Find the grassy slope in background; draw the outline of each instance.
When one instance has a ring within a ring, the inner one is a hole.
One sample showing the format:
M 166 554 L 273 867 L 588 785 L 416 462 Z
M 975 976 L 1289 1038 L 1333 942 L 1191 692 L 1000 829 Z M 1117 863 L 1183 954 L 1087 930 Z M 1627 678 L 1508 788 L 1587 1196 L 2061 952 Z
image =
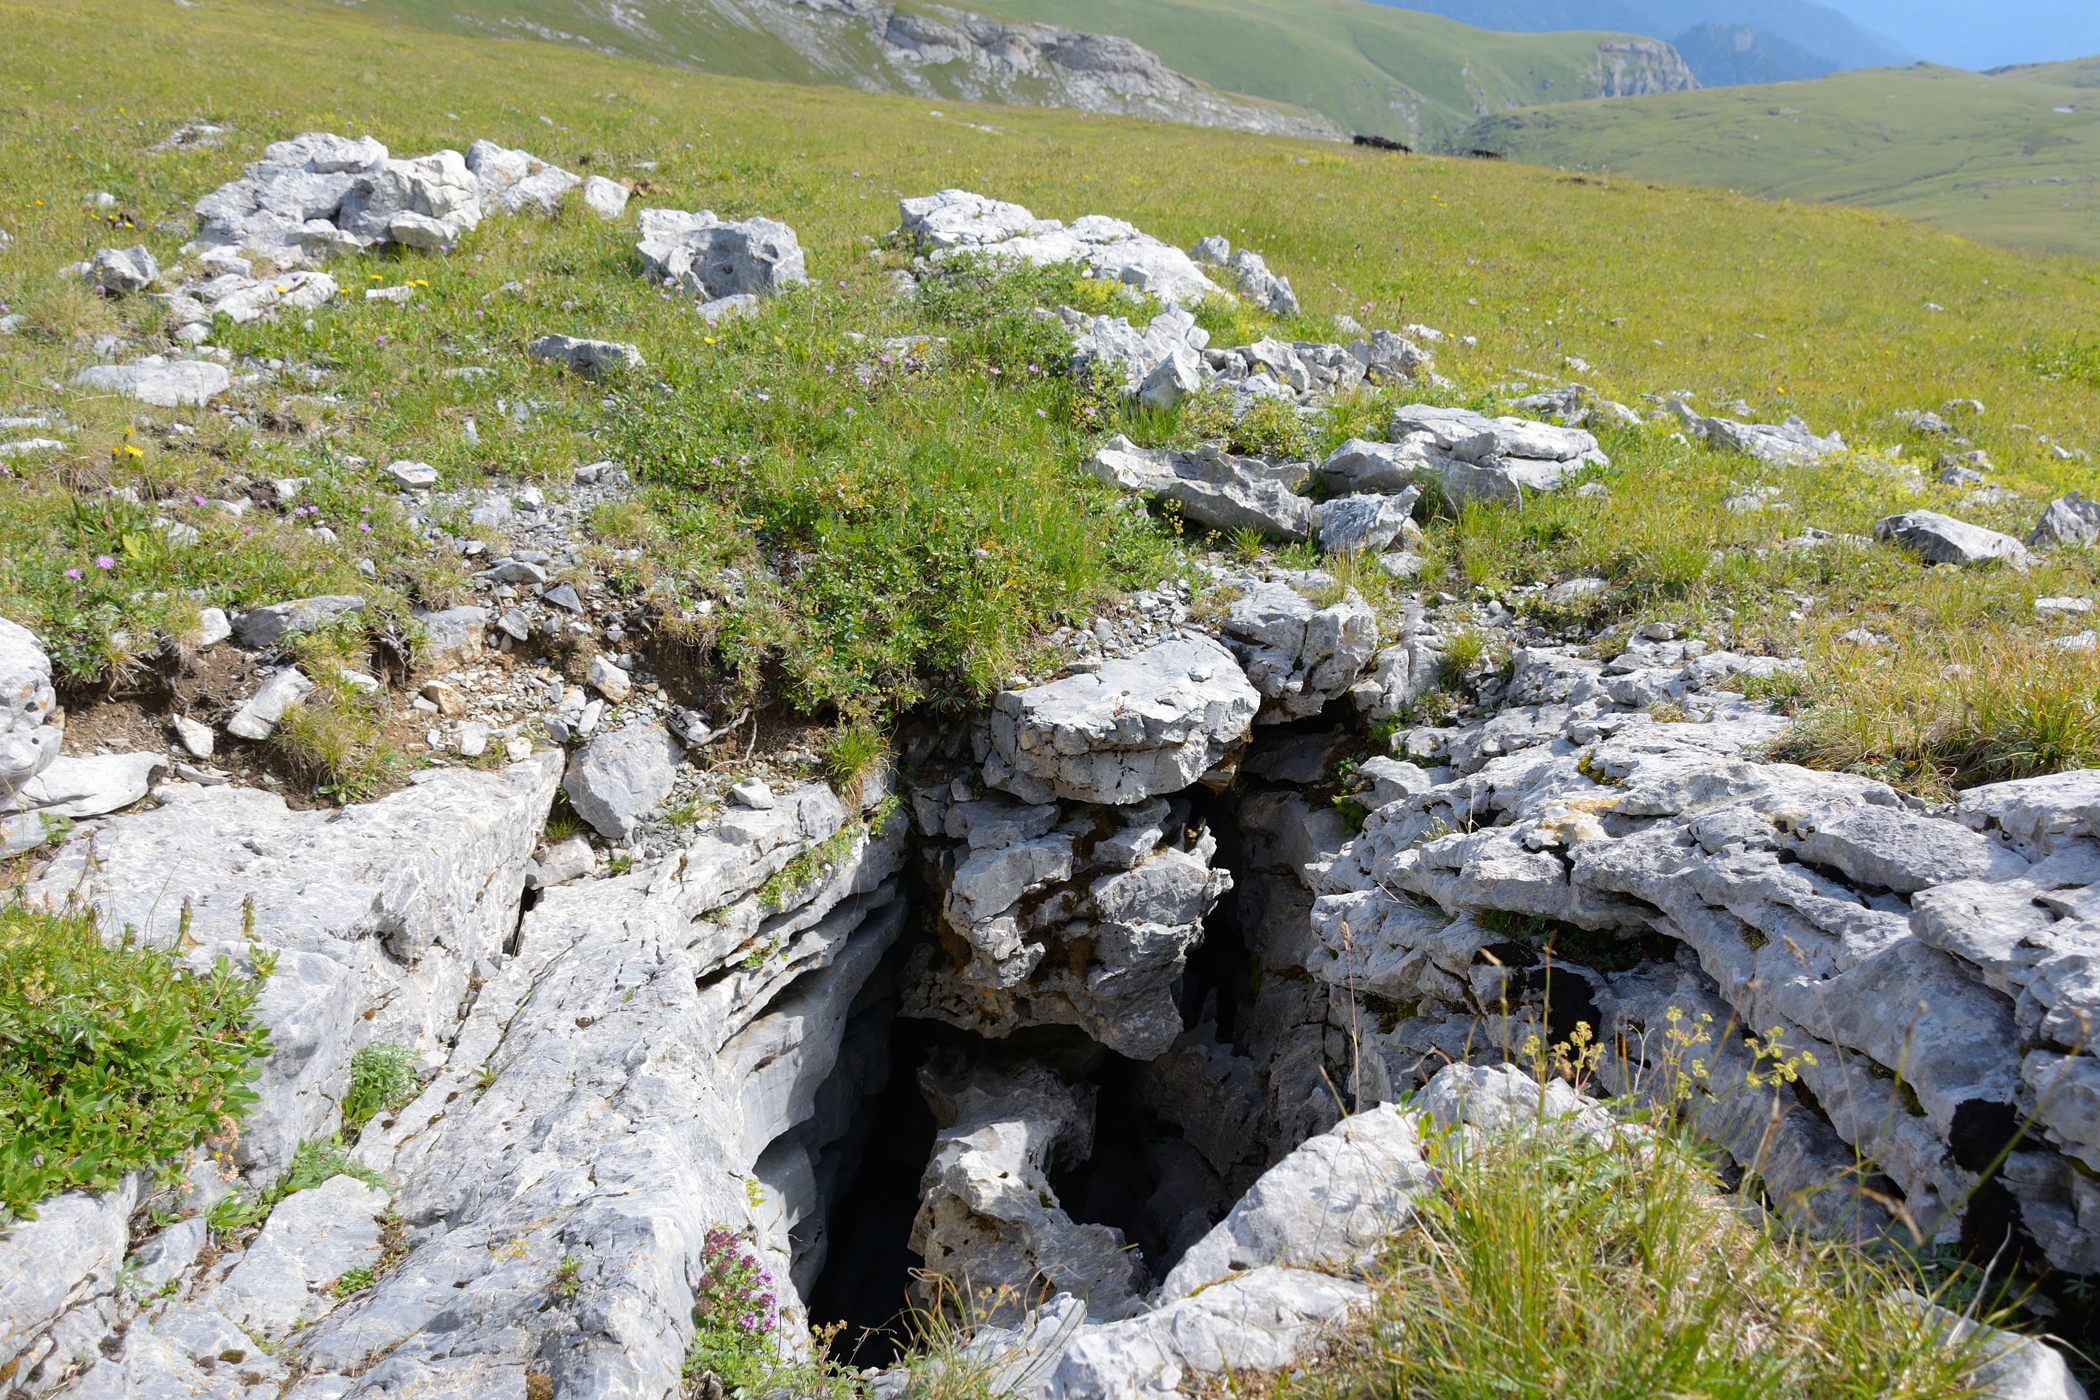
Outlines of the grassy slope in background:
M 1545 107 L 1484 118 L 1469 130 L 1465 142 L 1502 151 L 1513 159 L 1570 168 L 1620 171 L 1654 179 L 1698 182 L 1799 200 L 1837 200 L 1888 209 L 1972 236 L 2037 250 L 2100 253 L 2100 106 L 2084 91 L 2057 83 L 2095 80 L 2090 60 L 1989 76 L 1936 67 L 1866 71 L 1776 87 L 1726 89 Z
M 1436 16 L 1350 0 L 1144 0 L 989 0 L 962 8 L 1121 35 L 1152 49 L 1171 67 L 1222 90 L 1317 110 L 1348 129 L 1425 143 L 1450 139 L 1480 112 L 1592 96 L 1600 34 L 1510 34 L 1473 30 Z M 361 8 L 451 28 L 493 33 L 572 37 L 607 51 L 733 76 L 866 86 L 859 74 L 882 71 L 872 44 L 858 28 L 843 49 L 844 71 L 827 71 L 770 34 L 724 18 L 712 5 L 648 0 L 620 11 L 639 16 L 647 31 L 624 27 L 577 0 L 374 0 Z M 928 81 L 942 82 L 940 69 L 923 69 Z

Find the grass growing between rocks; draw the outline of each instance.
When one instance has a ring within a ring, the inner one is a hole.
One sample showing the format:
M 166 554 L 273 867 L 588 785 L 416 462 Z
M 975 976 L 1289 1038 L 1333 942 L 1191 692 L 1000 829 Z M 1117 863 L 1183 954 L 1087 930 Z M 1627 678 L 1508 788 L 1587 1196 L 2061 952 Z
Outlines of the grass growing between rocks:
M 1811 657 L 1799 709 L 1858 739 L 1803 745 L 1812 761 L 1902 771 L 1922 790 L 2083 751 L 2005 729 L 1957 668 L 1985 631 L 2007 639 L 1996 675 L 2045 689 L 2062 659 L 2034 597 L 2096 591 L 2092 561 L 2062 554 L 2030 573 L 1932 571 L 1883 546 L 1782 547 L 1808 527 L 1859 535 L 1881 514 L 1927 506 L 2022 535 L 2050 496 L 2095 485 L 2090 464 L 2054 460 L 2041 438 L 2098 449 L 2085 373 L 2100 267 L 1985 248 L 1881 216 L 1461 161 L 1412 159 L 1048 111 L 1002 110 L 974 126 L 907 100 L 703 77 L 532 43 L 436 35 L 289 0 L 204 0 L 176 16 L 136 0 L 92 0 L 51 13 L 0 0 L 18 44 L 0 62 L 14 112 L 0 131 L 0 168 L 10 175 L 0 299 L 26 318 L 0 358 L 0 412 L 63 414 L 64 448 L 8 461 L 0 523 L 0 610 L 40 634 L 72 691 L 144 686 L 203 606 L 235 607 L 320 591 L 362 594 L 364 643 L 401 633 L 407 611 L 473 596 L 449 547 L 416 539 L 380 469 L 401 457 L 432 463 L 449 489 L 536 483 L 559 495 L 575 465 L 615 455 L 637 474 L 638 492 L 594 519 L 591 570 L 707 671 L 707 683 L 874 729 L 912 705 L 966 707 L 1040 659 L 1040 636 L 1118 590 L 1179 571 L 1172 523 L 1149 522 L 1076 469 L 1102 433 L 1320 451 L 1352 433 L 1380 436 L 1390 401 L 1364 395 L 1312 423 L 1224 422 L 1203 399 L 1169 415 L 1130 414 L 1062 371 L 1059 346 L 1033 305 L 1127 310 L 1124 293 L 1052 273 L 1010 282 L 963 275 L 900 304 L 875 243 L 896 223 L 895 198 L 961 183 L 1061 218 L 1106 211 L 1179 243 L 1221 231 L 1293 278 L 1307 311 L 1286 326 L 1237 306 L 1200 309 L 1220 339 L 1320 334 L 1345 310 L 1374 326 L 1423 321 L 1478 340 L 1436 347 L 1456 401 L 1498 408 L 1501 387 L 1557 385 L 1578 353 L 1585 383 L 1620 400 L 1680 389 L 1906 454 L 1785 470 L 1683 444 L 1667 426 L 1609 432 L 1604 499 L 1560 494 L 1501 509 L 1439 509 L 1429 522 L 1426 587 L 1539 613 L 1535 589 L 1572 576 L 1604 577 L 1610 591 L 1557 622 L 1586 631 L 1655 615 L 1741 648 Z M 404 154 L 493 137 L 582 171 L 635 180 L 644 204 L 780 217 L 799 231 L 815 284 L 716 328 L 637 276 L 632 217 L 605 225 L 574 204 L 552 220 L 492 216 L 449 256 L 365 255 L 331 264 L 345 295 L 311 315 L 218 330 L 216 340 L 262 377 L 233 391 L 236 414 L 148 408 L 63 387 L 102 334 L 124 334 L 138 352 L 171 348 L 154 302 L 94 299 L 58 270 L 102 246 L 142 239 L 167 263 L 192 226 L 186 208 L 274 140 L 308 128 L 373 133 Z M 1895 415 L 1960 397 L 1988 404 L 1960 430 L 1990 452 L 2008 501 L 1973 505 L 1930 479 L 1937 442 L 1912 434 Z M 1922 747 L 1895 710 L 1848 700 L 1838 636 L 1862 628 L 1888 637 L 1885 657 L 1937 737 Z M 646 370 L 599 384 L 527 360 L 524 343 L 551 330 L 634 341 Z M 387 780 L 372 717 L 311 734 L 311 779 L 355 794 Z M 170 128 L 205 115 L 232 128 L 222 148 L 153 149 Z M 123 91 L 84 95 L 60 73 L 123 72 Z M 307 482 L 293 502 L 228 509 L 293 476 Z M 1737 512 L 1723 503 L 1760 485 L 1779 489 L 1769 509 Z M 248 55 L 238 87 L 205 80 L 229 51 Z M 502 546 L 502 530 L 446 517 L 445 532 Z M 117 224 L 82 201 L 105 188 L 118 198 Z M 409 289 L 407 303 L 363 300 L 366 288 Z M 1400 597 L 1361 570 L 1376 602 Z
M 1952 1345 L 1902 1295 L 1933 1291 L 1921 1273 L 1899 1259 L 1872 1259 L 1850 1245 L 1794 1239 L 1760 1220 L 1754 1206 L 1723 1191 L 1707 1154 L 1672 1128 L 1589 1140 L 1550 1128 L 1460 1150 L 1452 1141 L 1437 1188 L 1417 1206 L 1417 1219 L 1390 1244 L 1373 1319 L 1350 1333 L 1314 1378 L 1241 1391 L 1279 1396 L 1462 1400 L 1491 1397 L 1840 1397 L 1953 1399 L 1978 1393 L 1968 1377 L 1979 1358 L 1979 1344 Z
M 104 942 L 87 910 L 42 911 L 15 902 L 0 908 L 0 1223 L 33 1214 L 35 1204 L 65 1190 L 112 1188 L 130 1171 L 162 1167 L 203 1140 L 229 1144 L 255 1098 L 248 1086 L 255 1065 L 269 1051 L 269 1036 L 253 1017 L 262 979 L 243 976 L 223 957 L 204 972 L 182 967 L 174 954 L 125 940 Z

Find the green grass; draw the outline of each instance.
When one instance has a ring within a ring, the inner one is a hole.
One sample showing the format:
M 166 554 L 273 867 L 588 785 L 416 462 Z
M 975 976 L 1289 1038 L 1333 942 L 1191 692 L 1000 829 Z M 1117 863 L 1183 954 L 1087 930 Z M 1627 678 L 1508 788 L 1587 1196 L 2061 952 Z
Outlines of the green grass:
M 1973 395 L 1990 408 L 1969 430 L 2019 500 L 1984 508 L 1862 460 L 1791 473 L 1684 445 L 1668 427 L 1608 432 L 1607 497 L 1539 496 L 1514 509 L 1439 509 L 1427 523 L 1425 586 L 1523 606 L 1523 587 L 1588 573 L 1614 584 L 1578 621 L 1593 628 L 1659 614 L 1746 648 L 1811 656 L 1803 713 L 1837 694 L 1831 637 L 1860 625 L 1890 634 L 1928 688 L 1984 633 L 2041 667 L 2059 627 L 2034 617 L 2033 597 L 2095 590 L 2091 560 L 2066 553 L 2031 574 L 1934 572 L 1889 549 L 1782 550 L 1805 526 L 1862 534 L 1880 514 L 1928 505 L 2023 535 L 2047 498 L 2091 483 L 2089 466 L 2053 461 L 2036 435 L 2098 450 L 2088 379 L 2100 266 L 2007 253 L 1877 214 L 1472 161 L 1419 159 L 1043 110 L 999 109 L 984 131 L 910 100 L 708 77 L 531 42 L 452 38 L 301 0 L 204 0 L 176 15 L 136 0 L 91 0 L 53 14 L 0 0 L 0 18 L 32 38 L 0 59 L 14 119 L 0 125 L 0 163 L 18 194 L 1 212 L 0 301 L 39 310 L 0 361 L 0 405 L 63 410 L 79 427 L 68 453 L 11 464 L 0 522 L 0 610 L 43 635 L 70 691 L 144 673 L 201 602 L 231 607 L 320 590 L 364 593 L 354 635 L 325 639 L 365 656 L 409 609 L 467 597 L 450 551 L 416 542 L 377 467 L 404 455 L 434 463 L 452 487 L 531 481 L 559 494 L 574 464 L 619 456 L 642 488 L 591 521 L 607 583 L 698 667 L 709 700 L 777 702 L 874 732 L 905 708 L 965 709 L 1043 658 L 1040 638 L 1121 589 L 1182 571 L 1186 545 L 1077 470 L 1104 432 L 1181 442 L 1227 434 L 1200 402 L 1169 415 L 1134 414 L 1061 370 L 1062 348 L 1032 306 L 1132 307 L 1130 297 L 1052 269 L 1009 280 L 962 269 L 900 302 L 887 281 L 903 253 L 870 251 L 896 223 L 895 198 L 961 182 L 1062 218 L 1107 211 L 1181 244 L 1221 230 L 1292 278 L 1307 309 L 1287 326 L 1244 310 L 1204 309 L 1222 335 L 1328 335 L 1338 312 L 1386 326 L 1421 320 L 1480 342 L 1438 350 L 1454 401 L 1488 406 L 1515 366 L 1554 382 L 1562 355 L 1581 354 L 1592 386 L 1620 400 L 1678 387 L 1931 460 L 1895 414 Z M 418 309 L 347 298 L 306 318 L 222 330 L 231 348 L 325 370 L 326 402 L 295 380 L 252 392 L 246 427 L 209 412 L 163 412 L 52 387 L 88 357 L 85 337 L 123 323 L 150 349 L 164 332 L 146 302 L 103 303 L 68 293 L 56 270 L 113 239 L 80 198 L 108 188 L 165 261 L 175 256 L 188 205 L 275 139 L 311 127 L 371 133 L 410 153 L 490 136 L 576 168 L 649 180 L 649 203 L 783 218 L 799 231 L 815 284 L 715 330 L 635 276 L 632 221 L 489 219 L 451 257 L 361 256 L 331 267 L 346 287 L 415 284 Z M 529 361 L 522 345 L 548 330 L 617 335 L 642 347 L 649 369 L 602 385 Z M 373 715 L 304 738 L 350 797 L 389 777 Z M 1310 426 L 1314 451 L 1382 428 L 1398 389 L 1347 399 Z M 279 475 L 306 477 L 311 515 L 194 505 Z M 204 116 L 235 128 L 224 150 L 150 151 L 170 127 Z M 1766 482 L 1782 487 L 1788 510 L 1736 515 L 1724 499 Z M 237 89 L 197 78 L 237 49 L 256 57 Z M 948 344 L 884 364 L 875 346 L 888 335 Z M 169 545 L 155 514 L 195 523 L 197 544 Z M 122 76 L 92 93 L 54 75 L 98 69 Z M 1902 737 L 1887 732 L 1847 760 L 1872 765 Z M 1243 446 L 1298 424 L 1238 426 Z M 2018 721 L 2006 736 L 1955 733 L 2016 753 Z M 498 405 L 534 402 L 524 423 Z
M 1967 236 L 2040 251 L 2100 254 L 2100 107 L 2089 99 L 2093 63 L 2011 69 L 1995 76 L 1933 66 L 1845 73 L 1802 83 L 1668 94 L 1599 103 L 1566 104 L 1486 117 L 1470 128 L 1464 141 L 1523 161 L 1572 169 L 1614 171 L 1650 179 L 1716 184 L 1789 200 L 1849 202 L 1931 222 Z
M 68 1189 L 107 1190 L 133 1170 L 163 1168 L 202 1140 L 229 1147 L 255 1098 L 248 1086 L 256 1062 L 270 1049 L 267 1031 L 253 1021 L 261 981 L 238 973 L 223 957 L 203 973 L 182 967 L 173 953 L 100 937 L 88 910 L 41 911 L 12 903 L 0 908 L 0 1222 L 33 1214 L 36 1203 Z
M 1326 1363 L 1262 1392 L 1278 1397 L 1436 1397 L 1441 1400 L 1682 1395 L 1750 1400 L 1777 1395 L 1955 1400 L 1975 1393 L 1965 1378 L 1980 1349 L 1951 1347 L 1893 1296 L 1899 1288 L 1932 1293 L 1921 1272 L 1899 1259 L 1875 1260 L 1846 1245 L 1795 1239 L 1727 1197 L 1705 1152 L 1664 1122 L 1593 1142 L 1549 1128 L 1466 1148 L 1455 1138 L 1438 1142 L 1444 1170 L 1412 1222 L 1390 1242 L 1370 1323 L 1351 1327 Z

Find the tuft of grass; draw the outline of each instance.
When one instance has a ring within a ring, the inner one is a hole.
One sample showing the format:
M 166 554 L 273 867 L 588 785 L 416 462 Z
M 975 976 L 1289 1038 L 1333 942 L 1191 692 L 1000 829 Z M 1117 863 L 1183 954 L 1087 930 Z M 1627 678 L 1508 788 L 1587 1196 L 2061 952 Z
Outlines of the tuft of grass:
M 248 1084 L 269 1047 L 268 1033 L 254 1018 L 263 978 L 244 976 L 222 957 L 202 971 L 182 965 L 174 953 L 99 936 L 91 910 L 75 907 L 46 912 L 17 903 L 0 907 L 0 1221 L 33 1216 L 36 1203 L 65 1190 L 107 1190 L 132 1170 L 161 1167 L 202 1140 L 230 1142 L 256 1099 Z
M 413 1098 L 419 1086 L 414 1071 L 415 1050 L 409 1045 L 381 1042 L 363 1047 L 351 1059 L 349 1084 L 342 1103 L 344 1131 L 354 1134 L 375 1116 L 402 1108 Z
M 2100 765 L 2100 652 L 2056 648 L 2023 639 L 1977 638 L 1949 662 L 1936 652 L 1921 657 L 1899 644 L 1886 650 L 1834 647 L 1814 659 L 1797 723 L 1775 746 L 1775 756 L 1812 766 L 1866 773 L 1936 799 L 1969 786 Z
M 1276 1396 L 1436 1396 L 1439 1400 L 1686 1395 L 1748 1399 L 1777 1396 L 1962 1398 L 1975 1393 L 1967 1375 L 1979 1359 L 1977 1345 L 1951 1345 L 1900 1294 L 1932 1294 L 1924 1272 L 1899 1257 L 1872 1257 L 1854 1245 L 1796 1237 L 1728 1196 L 1706 1151 L 1668 1120 L 1621 1117 L 1616 1131 L 1590 1137 L 1543 1126 L 1471 1145 L 1458 1137 L 1431 1137 L 1441 1175 L 1386 1251 L 1374 1317 L 1348 1330 L 1328 1364 L 1275 1387 Z
M 822 754 L 825 771 L 833 786 L 843 793 L 857 793 L 866 778 L 879 770 L 890 756 L 889 737 L 879 728 L 866 724 L 846 724 L 835 729 L 825 738 Z

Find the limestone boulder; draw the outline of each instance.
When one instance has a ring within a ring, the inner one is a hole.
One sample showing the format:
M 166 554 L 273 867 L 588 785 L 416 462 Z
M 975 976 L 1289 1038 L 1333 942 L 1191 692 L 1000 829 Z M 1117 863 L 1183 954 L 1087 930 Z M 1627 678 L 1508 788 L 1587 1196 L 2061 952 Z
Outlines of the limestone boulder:
M 1135 1312 L 1144 1282 L 1143 1262 L 1112 1226 L 1077 1223 L 1064 1211 L 1050 1182 L 1051 1171 L 1084 1162 L 1094 1147 L 1094 1094 L 1066 1084 L 1040 1064 L 1007 1071 L 939 1060 L 921 1071 L 920 1082 L 940 1125 L 909 1241 L 931 1275 L 977 1299 L 988 1322 L 1012 1321 L 1043 1286 L 1083 1300 L 1088 1318 L 1115 1319 Z M 989 1301 L 1001 1289 L 1009 1290 L 1001 1304 Z M 921 1305 L 936 1306 L 940 1299 L 929 1293 Z
M 1295 490 L 1310 476 L 1306 464 L 1236 456 L 1212 445 L 1190 451 L 1142 448 L 1118 434 L 1098 449 L 1086 467 L 1097 479 L 1157 502 L 1170 502 L 1185 521 L 1229 534 L 1249 529 L 1269 539 L 1289 542 L 1309 538 L 1316 520 L 1314 504 Z
M 989 724 L 990 750 L 984 761 L 984 781 L 1027 802 L 1044 803 L 1057 799 L 1114 805 L 1134 803 L 1187 788 L 1230 759 L 1247 736 L 1262 699 L 1230 651 L 1211 639 L 1191 636 L 1168 639 L 1133 656 L 1040 685 L 1003 691 L 994 699 Z

